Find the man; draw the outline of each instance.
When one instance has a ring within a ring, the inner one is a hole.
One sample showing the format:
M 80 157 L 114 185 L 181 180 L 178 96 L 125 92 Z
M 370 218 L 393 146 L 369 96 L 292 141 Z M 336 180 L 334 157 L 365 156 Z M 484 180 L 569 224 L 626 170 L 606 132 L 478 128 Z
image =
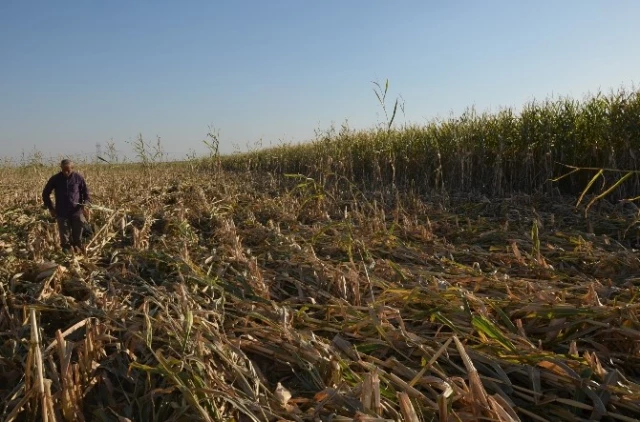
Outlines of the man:
M 42 198 L 45 206 L 49 211 L 52 217 L 56 218 L 62 246 L 63 250 L 67 251 L 72 247 L 82 249 L 81 239 L 84 225 L 86 221 L 82 204 L 89 203 L 90 199 L 89 192 L 85 180 L 81 175 L 74 171 L 74 163 L 70 160 L 66 159 L 61 161 L 61 171 L 49 179 L 42 193 Z M 55 208 L 52 202 L 50 196 L 52 191 L 55 191 Z

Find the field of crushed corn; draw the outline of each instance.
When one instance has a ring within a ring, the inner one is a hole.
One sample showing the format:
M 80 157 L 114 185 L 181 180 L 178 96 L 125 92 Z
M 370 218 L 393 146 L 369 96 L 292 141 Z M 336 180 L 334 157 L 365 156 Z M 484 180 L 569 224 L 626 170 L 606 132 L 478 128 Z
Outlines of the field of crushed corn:
M 325 186 L 304 178 L 276 178 L 264 173 L 213 173 L 197 166 L 81 166 L 98 209 L 92 211 L 93 236 L 86 240 L 86 253 L 66 257 L 59 249 L 55 223 L 41 207 L 40 192 L 54 169 L 2 169 L 0 210 L 0 421 L 419 421 L 637 421 L 640 417 L 640 237 L 634 207 L 600 200 L 586 215 L 574 207 L 576 198 L 519 196 L 505 198 L 416 196 L 395 192 L 363 192 L 345 183 Z

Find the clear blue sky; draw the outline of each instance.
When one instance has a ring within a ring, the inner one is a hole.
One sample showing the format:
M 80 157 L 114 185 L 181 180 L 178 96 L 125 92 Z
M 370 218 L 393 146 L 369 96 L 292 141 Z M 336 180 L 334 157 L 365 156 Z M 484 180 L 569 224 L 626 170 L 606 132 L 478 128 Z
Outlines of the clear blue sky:
M 370 81 L 389 78 L 391 95 L 402 94 L 406 103 L 406 121 L 417 123 L 459 112 L 472 105 L 481 110 L 520 105 L 532 99 L 564 94 L 582 98 L 585 93 L 636 84 L 640 75 L 640 0 L 449 1 L 325 0 L 196 1 L 0 0 L 0 156 L 15 157 L 36 148 L 48 155 L 94 153 L 96 141 L 105 144 L 112 137 L 120 151 L 128 151 L 126 141 L 141 133 L 147 140 L 160 136 L 167 151 L 180 158 L 191 151 L 204 152 L 202 142 L 211 123 L 220 130 L 224 152 L 232 151 L 234 142 L 243 148 L 263 138 L 263 144 L 311 139 L 316 128 L 324 129 L 348 119 L 353 128 L 371 128 L 381 117 Z

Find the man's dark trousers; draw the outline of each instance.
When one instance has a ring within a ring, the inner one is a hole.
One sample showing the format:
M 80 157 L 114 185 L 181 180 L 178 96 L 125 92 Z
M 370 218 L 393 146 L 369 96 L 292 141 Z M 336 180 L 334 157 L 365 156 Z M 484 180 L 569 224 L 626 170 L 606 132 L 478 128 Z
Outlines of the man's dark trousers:
M 79 249 L 83 249 L 81 242 L 85 219 L 81 213 L 80 215 L 74 215 L 68 218 L 57 218 L 58 227 L 61 243 L 63 250 L 69 250 L 72 246 Z

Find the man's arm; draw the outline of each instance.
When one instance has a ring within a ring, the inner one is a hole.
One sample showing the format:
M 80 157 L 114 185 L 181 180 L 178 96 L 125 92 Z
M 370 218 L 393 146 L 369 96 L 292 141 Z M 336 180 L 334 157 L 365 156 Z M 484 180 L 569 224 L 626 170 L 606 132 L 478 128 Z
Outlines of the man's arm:
M 45 186 L 43 191 L 42 193 L 42 197 L 44 205 L 50 212 L 54 212 L 54 207 L 50 197 L 51 194 L 54 189 L 55 185 L 55 176 L 50 178 Z

